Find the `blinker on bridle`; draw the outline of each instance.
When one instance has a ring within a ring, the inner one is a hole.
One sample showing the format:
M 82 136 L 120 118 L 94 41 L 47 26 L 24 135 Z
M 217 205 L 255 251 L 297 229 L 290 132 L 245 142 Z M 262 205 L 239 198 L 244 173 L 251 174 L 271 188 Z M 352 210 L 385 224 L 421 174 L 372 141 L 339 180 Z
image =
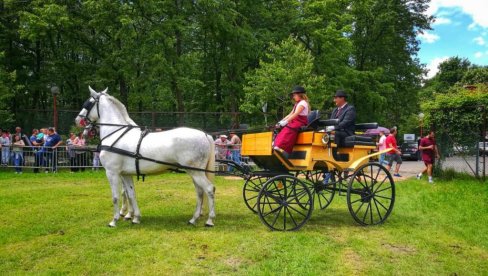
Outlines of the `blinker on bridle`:
M 99 106 L 98 104 L 100 96 L 96 97 L 92 96 L 90 98 L 85 101 L 82 107 L 82 108 L 87 110 L 86 115 L 78 115 L 89 124 L 86 125 L 91 125 L 95 122 L 93 122 L 88 118 L 88 116 L 95 105 L 96 103 L 97 105 L 97 112 L 98 118 L 100 117 Z M 91 101 L 92 98 L 95 101 Z

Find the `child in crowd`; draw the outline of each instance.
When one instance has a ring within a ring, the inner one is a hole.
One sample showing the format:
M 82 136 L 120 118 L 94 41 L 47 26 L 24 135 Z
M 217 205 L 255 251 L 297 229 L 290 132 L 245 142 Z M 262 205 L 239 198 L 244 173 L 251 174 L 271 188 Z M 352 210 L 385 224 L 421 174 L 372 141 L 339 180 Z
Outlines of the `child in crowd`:
M 22 174 L 22 169 L 21 167 L 23 163 L 23 148 L 25 145 L 20 135 L 14 135 L 13 152 L 15 171 L 16 174 Z
M 3 166 L 7 166 L 9 162 L 10 154 L 10 145 L 11 147 L 10 135 L 7 131 L 3 132 L 4 131 L 0 131 L 0 137 L 1 157 L 1 162 Z
M 100 153 L 99 151 L 95 151 L 94 153 L 93 151 L 93 166 L 92 170 L 97 171 L 98 171 L 101 165 L 100 162 Z

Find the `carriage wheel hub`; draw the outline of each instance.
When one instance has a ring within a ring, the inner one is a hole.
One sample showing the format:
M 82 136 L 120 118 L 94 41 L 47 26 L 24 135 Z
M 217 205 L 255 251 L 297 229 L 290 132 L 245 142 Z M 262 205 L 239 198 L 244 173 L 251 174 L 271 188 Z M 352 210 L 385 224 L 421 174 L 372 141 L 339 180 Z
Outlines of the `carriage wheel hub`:
M 368 188 L 370 187 L 366 187 L 365 189 L 364 187 L 361 193 L 361 202 L 366 203 L 370 202 L 372 197 L 372 193 L 370 189 Z

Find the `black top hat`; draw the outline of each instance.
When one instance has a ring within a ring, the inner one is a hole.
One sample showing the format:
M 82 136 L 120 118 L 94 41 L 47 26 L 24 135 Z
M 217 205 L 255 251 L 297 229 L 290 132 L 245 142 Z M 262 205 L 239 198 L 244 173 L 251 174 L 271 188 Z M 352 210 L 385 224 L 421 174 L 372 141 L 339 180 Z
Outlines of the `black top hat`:
M 302 93 L 306 94 L 306 91 L 304 87 L 300 86 L 295 86 L 290 94 L 298 93 Z
M 340 97 L 347 98 L 347 94 L 342 90 L 337 90 L 334 97 Z

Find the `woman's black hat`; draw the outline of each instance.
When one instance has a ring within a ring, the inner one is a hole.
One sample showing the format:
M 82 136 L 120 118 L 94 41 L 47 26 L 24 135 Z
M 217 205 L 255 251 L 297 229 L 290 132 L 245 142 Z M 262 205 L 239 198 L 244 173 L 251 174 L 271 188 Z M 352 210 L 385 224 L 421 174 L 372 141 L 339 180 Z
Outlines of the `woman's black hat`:
M 306 91 L 304 87 L 300 86 L 295 86 L 290 94 L 299 93 L 307 94 L 306 93 Z

